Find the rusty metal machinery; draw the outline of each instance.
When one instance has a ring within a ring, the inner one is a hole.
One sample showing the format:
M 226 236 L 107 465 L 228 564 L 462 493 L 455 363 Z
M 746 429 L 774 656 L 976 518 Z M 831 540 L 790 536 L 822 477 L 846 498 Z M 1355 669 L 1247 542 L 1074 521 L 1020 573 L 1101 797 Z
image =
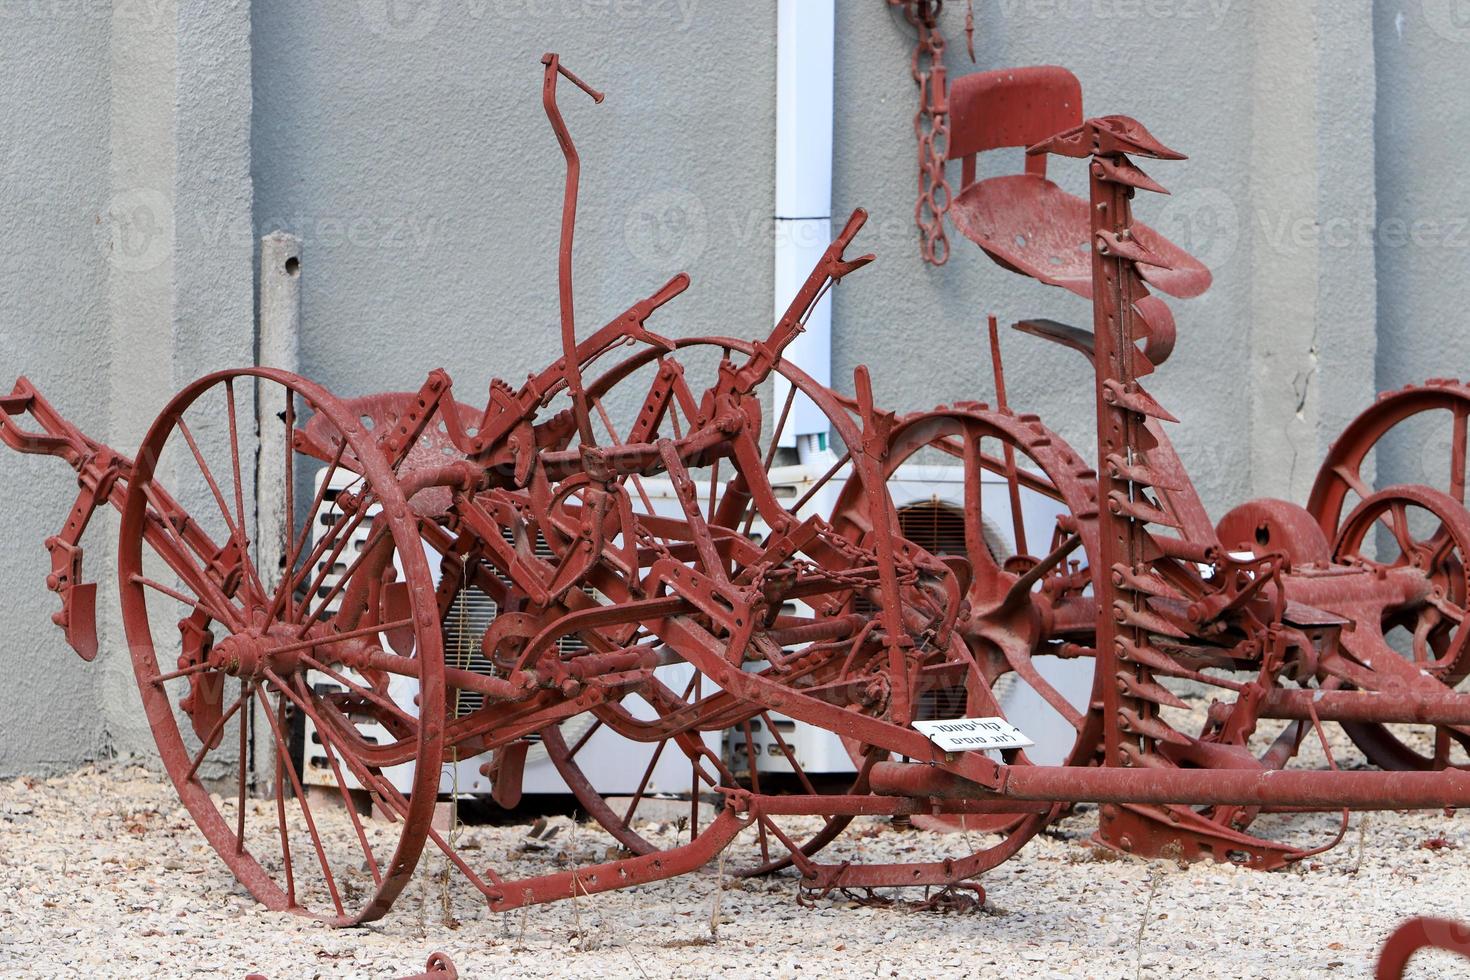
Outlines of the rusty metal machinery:
M 1417 917 L 1405 921 L 1388 937 L 1381 950 L 1375 969 L 1375 980 L 1404 980 L 1407 967 L 1413 956 L 1423 949 L 1436 949 L 1458 954 L 1470 961 L 1470 926 L 1453 920 L 1431 917 Z
M 1470 805 L 1470 699 L 1454 689 L 1470 670 L 1464 481 L 1470 387 L 1440 382 L 1383 397 L 1334 446 L 1307 506 L 1254 500 L 1212 525 L 1163 429 L 1172 417 L 1140 384 L 1173 349 L 1174 318 L 1149 287 L 1187 298 L 1210 284 L 1205 267 L 1131 217 L 1134 192 L 1162 190 L 1132 160 L 1181 158 L 1126 116 L 1084 119 L 1075 79 L 1056 67 L 970 75 L 952 87 L 949 156 L 963 160 L 964 181 L 950 212 L 956 228 L 1003 265 L 1091 301 L 1092 330 L 1033 320 L 1018 326 L 1088 356 L 1096 373 L 1099 465 L 1090 464 L 1039 420 L 1008 407 L 996 351 L 997 406 L 969 403 L 898 417 L 875 406 L 865 368 L 848 397 L 818 385 L 781 356 L 822 294 L 872 259 L 845 257 L 866 216 L 855 211 L 766 338 L 663 338 L 648 325 L 689 283 L 682 274 L 583 337 L 574 314 L 571 266 L 580 161 L 556 100 L 559 78 L 603 98 L 547 54 L 542 99 L 567 164 L 559 263 L 561 356 L 518 386 L 495 380 L 483 408 L 457 399 L 448 373 L 434 370 L 417 391 L 344 399 L 305 379 L 263 366 L 215 373 L 187 387 L 167 405 L 131 459 L 81 434 L 23 378 L 0 402 L 0 437 L 15 450 L 59 456 L 77 470 L 81 491 L 62 531 L 47 542 L 59 624 L 83 658 L 96 657 L 95 584 L 83 580 L 80 538 L 99 506 L 121 512 L 118 583 L 138 688 L 166 770 L 208 842 L 259 902 L 348 925 L 384 916 L 431 845 L 495 911 L 642 884 L 700 868 L 728 848 L 731 874 L 793 868 L 808 889 L 969 886 L 1077 802 L 1101 803 L 1100 839 L 1123 850 L 1278 867 L 1312 852 L 1251 835 L 1252 820 L 1264 811 L 1432 808 Z M 518 877 L 432 818 L 460 760 L 484 756 L 495 799 L 512 805 L 534 739 L 616 845 L 596 858 Z M 776 492 L 771 475 L 779 432 L 798 394 L 824 412 L 843 451 L 804 497 L 840 476 L 842 488 L 821 518 Z M 888 490 L 907 462 L 936 451 L 960 462 L 966 501 L 947 554 L 908 538 Z M 954 854 L 923 862 L 876 864 L 829 856 L 855 816 L 921 816 L 990 833 L 946 836 Z M 1440 413 L 1451 419 L 1447 483 L 1373 488 L 1368 482 L 1394 432 Z M 260 567 L 243 491 L 256 442 L 283 446 L 281 567 Z M 841 735 L 856 769 L 842 786 L 809 778 L 772 715 Z M 343 797 L 345 818 L 323 819 L 287 746 L 294 719 L 308 719 Z M 596 730 L 650 759 L 637 791 L 616 799 L 600 794 L 583 754 Z M 475 651 L 446 653 L 445 628 L 464 595 L 481 595 L 498 610 Z M 705 736 L 736 731 L 749 754 L 759 725 L 792 771 L 780 786 Z M 248 800 L 249 721 L 257 718 L 276 749 L 272 801 Z M 688 816 L 653 834 L 649 780 L 658 765 L 679 774 Z M 1046 765 L 1014 734 L 1044 709 L 1064 720 L 1068 734 Z M 1086 161 L 1091 199 L 1070 197 L 1044 176 L 1047 156 Z M 1011 145 L 1029 148 L 1025 173 L 976 179 L 975 154 Z M 1382 770 L 1338 770 L 1323 731 L 1337 722 Z M 1310 738 L 1327 749 L 1328 769 L 1302 768 L 1297 753 Z M 1016 553 L 998 556 L 985 529 L 1011 522 Z M 388 822 L 360 818 L 348 782 L 362 786 Z M 1088 681 L 1079 699 L 1060 687 L 1056 662 Z M 1045 501 L 1043 527 L 1022 518 L 1027 497 Z M 1202 712 L 1181 697 L 1180 681 L 1209 693 Z M 675 514 L 650 500 L 653 480 L 669 488 Z M 384 774 L 413 764 L 408 793 Z M 278 436 L 250 431 L 243 417 L 280 427 Z

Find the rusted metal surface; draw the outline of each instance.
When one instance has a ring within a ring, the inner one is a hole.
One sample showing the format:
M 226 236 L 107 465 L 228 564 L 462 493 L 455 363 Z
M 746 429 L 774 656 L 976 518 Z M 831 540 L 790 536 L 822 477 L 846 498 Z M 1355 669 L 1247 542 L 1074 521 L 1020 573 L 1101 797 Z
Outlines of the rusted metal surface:
M 1027 319 L 1016 326 L 1087 356 L 1095 371 L 1098 467 L 1006 398 L 997 332 L 990 333 L 998 405 L 968 402 L 899 417 L 875 405 L 867 369 L 857 369 L 850 397 L 816 384 L 782 357 L 821 295 L 873 258 L 846 256 L 866 217 L 855 211 L 765 338 L 663 338 L 648 323 L 690 284 L 683 273 L 591 332 L 576 327 L 572 259 L 580 159 L 556 99 L 559 78 L 600 94 L 546 55 L 542 99 L 567 167 L 559 254 L 560 356 L 518 386 L 496 380 L 483 407 L 457 399 L 448 373 L 436 369 L 417 391 L 344 399 L 289 373 L 256 367 L 210 374 L 173 398 L 131 460 L 78 432 L 23 378 L 0 403 L 0 438 L 17 451 L 59 456 L 77 471 L 81 490 L 61 532 L 47 542 L 58 623 L 84 659 L 96 656 L 95 585 L 83 581 L 81 535 L 99 506 L 120 510 L 119 576 L 125 629 L 147 718 L 181 799 L 225 864 L 262 904 L 353 925 L 385 915 L 428 848 L 439 851 L 494 911 L 648 883 L 703 867 L 750 829 L 728 857 L 730 874 L 794 867 L 810 894 L 912 885 L 953 889 L 1005 860 L 1075 802 L 1100 802 L 1099 839 L 1122 850 L 1279 867 L 1315 852 L 1252 835 L 1259 812 L 1470 806 L 1470 699 L 1456 689 L 1469 672 L 1470 517 L 1464 509 L 1469 386 L 1443 380 L 1382 397 L 1335 444 L 1307 504 L 1251 500 L 1212 523 L 1165 431 L 1174 418 L 1143 387 L 1175 346 L 1174 316 L 1150 288 L 1190 297 L 1210 284 L 1204 267 L 1133 220 L 1134 193 L 1163 190 L 1133 161 L 1182 159 L 1129 117 L 1083 118 L 1075 79 L 1059 68 L 1025 69 L 966 78 L 948 154 L 965 159 L 956 225 L 1003 265 L 1091 302 L 1092 329 Z M 533 738 L 616 845 L 588 861 L 513 880 L 432 820 L 462 761 L 482 756 L 495 801 L 516 802 Z M 778 376 L 824 412 L 842 452 L 801 500 L 779 496 L 773 477 L 775 437 L 792 405 L 769 400 Z M 871 864 L 822 854 L 861 815 L 913 817 L 990 836 L 954 835 L 954 853 L 931 862 Z M 964 499 L 950 546 L 917 544 L 889 494 L 909 463 L 938 451 L 964 472 Z M 1012 703 L 1022 728 L 1042 710 L 1058 716 L 1065 736 L 1044 765 L 1024 748 L 948 750 L 914 727 L 934 721 L 1005 718 Z M 1451 424 L 1444 484 L 1370 486 L 1378 445 L 1433 414 Z M 256 446 L 240 414 L 278 425 L 287 526 L 253 532 L 243 490 Z M 841 786 L 813 781 L 772 715 L 841 735 L 857 770 Z M 319 820 L 287 743 L 295 722 L 309 720 L 348 817 Z M 649 761 L 636 790 L 617 799 L 599 794 L 584 750 L 597 731 L 620 753 Z M 650 781 L 660 763 L 675 770 L 688 811 L 673 837 L 649 834 Z M 245 763 L 252 716 L 278 748 L 271 805 L 252 809 Z M 445 625 L 464 596 L 482 596 L 498 610 L 475 651 L 446 649 Z M 1323 729 L 1338 723 L 1383 771 L 1339 771 Z M 1045 180 L 1047 155 L 1088 167 L 1089 198 L 1071 198 Z M 977 179 L 976 154 L 1027 145 L 1025 174 Z M 782 786 L 762 774 L 753 757 L 756 725 L 792 770 Z M 258 568 L 253 534 L 280 533 L 281 568 Z M 819 517 L 802 508 L 839 473 L 842 487 Z M 1308 738 L 1322 745 L 1330 767 L 1306 770 L 1297 758 Z M 393 822 L 364 826 L 351 786 Z M 384 771 L 413 763 L 412 787 L 403 793 Z M 1010 532 L 1012 554 L 993 548 L 993 526 Z
M 1404 980 L 1409 962 L 1416 952 L 1426 949 L 1437 949 L 1458 954 L 1470 960 L 1470 926 L 1452 920 L 1430 917 L 1418 917 L 1404 921 L 1385 941 L 1375 969 L 1375 980 Z

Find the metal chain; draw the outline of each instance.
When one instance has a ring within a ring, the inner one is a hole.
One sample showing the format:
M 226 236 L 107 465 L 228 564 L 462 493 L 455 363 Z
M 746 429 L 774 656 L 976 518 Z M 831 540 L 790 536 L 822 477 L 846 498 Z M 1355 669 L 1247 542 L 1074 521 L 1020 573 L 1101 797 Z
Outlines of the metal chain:
M 937 26 L 944 0 L 886 0 L 890 5 L 902 7 L 906 20 L 918 31 L 918 40 L 911 59 L 911 74 L 919 89 L 919 106 L 913 122 L 917 143 L 918 195 L 915 207 L 915 222 L 921 234 L 921 255 L 926 262 L 940 267 L 948 261 L 950 248 L 944 222 L 953 193 L 944 173 L 949 136 L 946 70 L 944 64 L 945 39 Z M 972 37 L 973 13 L 967 16 L 967 37 Z

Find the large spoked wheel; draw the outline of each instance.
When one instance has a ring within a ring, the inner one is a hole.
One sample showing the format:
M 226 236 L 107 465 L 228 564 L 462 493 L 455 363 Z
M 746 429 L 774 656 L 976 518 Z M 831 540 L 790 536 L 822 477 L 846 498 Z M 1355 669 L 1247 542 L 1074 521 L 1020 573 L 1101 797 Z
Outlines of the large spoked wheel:
M 980 684 L 991 694 L 998 713 L 1012 718 L 1038 742 L 1017 761 L 1070 765 L 1087 764 L 1102 745 L 1100 720 L 1087 707 L 1095 699 L 1093 664 L 1060 656 L 1063 639 L 1089 645 L 1092 603 L 1087 590 L 1087 566 L 1094 546 L 1092 526 L 1075 516 L 1095 510 L 1095 483 L 1084 461 L 1053 433 L 1009 414 L 976 409 L 926 413 L 909 417 L 893 432 L 884 464 L 890 499 L 913 501 L 897 509 L 896 523 L 906 537 L 933 553 L 965 559 L 969 569 L 968 610 L 956 626 L 969 649 Z M 961 479 L 946 498 L 910 493 L 905 484 L 917 481 L 928 487 L 926 471 L 915 464 L 936 449 L 956 459 Z M 940 719 L 976 710 L 974 699 L 941 689 L 926 692 L 919 705 L 921 718 Z M 833 520 L 839 528 L 859 534 L 867 524 L 862 495 L 849 491 L 840 497 Z M 940 818 L 935 824 L 943 829 L 997 829 L 1015 819 L 1001 815 Z M 1056 635 L 1043 635 L 1042 620 L 1052 622 Z M 1068 622 L 1077 634 L 1067 637 Z
M 1453 690 L 1470 674 L 1470 632 L 1465 623 L 1470 604 L 1470 514 L 1448 495 L 1424 486 L 1390 487 L 1365 499 L 1344 521 L 1334 546 L 1334 560 L 1423 578 L 1408 601 L 1384 606 L 1376 640 L 1407 656 L 1417 673 L 1430 676 Z M 1461 726 L 1388 725 L 1357 723 L 1343 727 L 1374 764 L 1383 768 L 1423 770 L 1470 766 L 1470 731 Z
M 866 766 L 852 766 L 840 751 L 822 753 L 816 765 L 795 735 L 796 723 L 773 711 L 734 699 L 694 666 L 671 653 L 644 691 L 596 710 L 593 725 L 570 739 L 560 727 L 542 732 L 542 744 L 583 808 L 629 853 L 648 854 L 688 842 L 696 836 L 726 788 L 807 794 L 866 791 Z M 689 473 L 703 520 L 714 538 L 762 541 L 769 530 L 758 500 L 777 498 L 771 473 L 778 454 L 770 442 L 774 430 L 787 420 L 797 396 L 808 398 L 837 431 L 856 432 L 851 415 L 831 394 L 785 361 L 750 397 L 750 406 L 769 406 L 774 417 L 753 416 L 747 452 L 721 451 Z M 691 412 L 705 386 L 717 382 L 722 361 L 752 354 L 748 340 L 682 341 L 675 352 L 643 351 L 625 360 L 587 387 L 605 436 L 616 443 L 638 430 L 641 439 L 678 437 L 696 424 Z M 831 815 L 785 828 L 766 818 L 755 828 L 756 849 L 732 855 L 725 869 L 731 875 L 761 875 L 790 865 L 793 851 L 807 857 L 833 841 L 852 821 L 851 815 Z M 633 512 L 646 528 L 645 546 L 662 553 L 686 553 L 694 536 L 668 477 L 629 477 L 624 484 Z M 818 626 L 813 607 L 824 601 L 833 608 L 854 602 L 850 585 L 840 595 L 812 596 L 781 611 L 779 623 L 748 641 L 789 655 L 852 641 L 850 637 L 826 637 L 819 643 L 784 638 Z M 617 414 L 659 383 L 684 387 L 690 399 L 674 394 L 652 433 L 641 411 L 624 420 Z M 832 680 L 833 664 L 815 664 L 802 678 Z M 771 673 L 771 666 L 748 659 L 746 671 Z M 616 767 L 627 774 L 619 781 L 606 775 Z M 734 580 L 741 571 L 738 557 L 729 571 Z M 820 564 L 818 556 L 800 555 L 801 559 Z M 779 378 L 785 394 L 774 393 Z
M 182 800 L 209 842 L 242 884 L 267 908 L 312 914 L 337 926 L 381 918 L 410 880 L 429 831 L 440 777 L 445 699 L 442 638 L 423 546 L 392 466 L 365 428 L 326 390 L 284 371 L 249 369 L 212 374 L 185 389 L 169 404 L 147 434 L 130 477 L 121 526 L 119 569 L 124 622 L 146 715 L 165 766 Z M 354 680 L 333 667 L 350 649 L 378 651 L 385 633 L 414 648 L 402 658 L 419 687 L 416 708 L 390 697 L 388 674 Z M 285 533 L 269 552 L 274 567 L 262 567 L 260 542 L 251 540 L 257 404 L 260 418 L 261 473 L 278 473 L 286 503 Z M 292 726 L 311 722 L 347 806 L 313 807 L 290 746 Z M 254 751 L 274 751 L 273 802 L 250 799 L 249 756 Z M 363 823 L 353 805 L 348 780 L 368 790 L 396 821 Z M 408 602 L 384 621 L 383 585 L 402 575 Z M 411 793 L 399 794 L 382 775 L 384 767 L 415 762 Z M 346 689 L 324 694 L 307 682 L 307 670 L 327 672 Z M 371 742 L 361 737 L 355 722 L 378 723 L 390 736 Z M 328 496 L 335 474 L 355 474 L 344 494 Z M 298 427 L 310 420 L 316 439 L 303 439 Z

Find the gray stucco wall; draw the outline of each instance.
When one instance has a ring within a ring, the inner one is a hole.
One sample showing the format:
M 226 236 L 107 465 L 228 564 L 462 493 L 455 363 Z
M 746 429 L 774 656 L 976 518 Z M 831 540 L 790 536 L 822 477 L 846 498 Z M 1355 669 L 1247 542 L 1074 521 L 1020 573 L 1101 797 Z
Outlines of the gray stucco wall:
M 130 451 L 168 395 L 204 371 L 250 361 L 254 238 L 280 228 L 305 238 L 303 370 L 343 395 L 416 387 L 432 367 L 448 367 L 465 399 L 477 402 L 492 374 L 516 380 L 556 353 L 555 255 L 563 166 L 540 106 L 540 54 L 549 48 L 609 98 L 596 107 L 568 86 L 561 101 L 585 164 L 577 250 L 578 320 L 585 332 L 683 269 L 695 286 L 657 318 L 661 333 L 762 336 L 771 326 L 775 5 L 685 0 L 376 0 L 313 5 L 271 0 L 208 4 L 0 4 L 0 120 L 7 135 L 0 195 L 0 348 L 12 373 L 26 373 L 87 430 Z M 1454 1 L 1000 0 L 976 5 L 978 66 L 964 59 L 961 4 L 946 13 L 950 73 L 1012 65 L 1064 63 L 1082 79 L 1087 113 L 1127 112 L 1192 159 L 1147 166 L 1174 196 L 1139 195 L 1138 214 L 1208 261 L 1216 282 L 1203 298 L 1174 302 L 1180 346 L 1149 386 L 1183 420 L 1174 435 L 1213 513 L 1256 492 L 1302 499 L 1326 444 L 1379 387 L 1455 372 L 1465 326 L 1466 108 L 1450 95 L 1467 80 L 1470 33 Z M 838 3 L 835 97 L 834 216 L 863 205 L 873 215 L 856 248 L 880 255 L 835 294 L 833 382 L 847 391 L 859 360 L 871 366 L 880 400 L 896 410 L 993 395 L 981 330 L 987 313 L 1089 322 L 1082 302 L 999 269 L 959 236 L 946 268 L 921 264 L 912 223 L 915 177 L 910 29 L 879 0 Z M 0 774 L 62 766 L 104 751 L 147 749 L 110 581 L 115 523 L 106 516 L 88 542 L 89 573 L 104 583 L 102 664 L 81 665 L 51 626 L 42 539 L 58 527 L 74 485 L 54 460 L 7 456 L 0 465 L 9 546 L 0 550 L 0 584 L 9 598 L 0 703 Z M 1090 374 L 1077 354 L 1007 331 L 1004 340 L 1012 405 L 1039 413 L 1084 455 L 1092 454 Z M 1052 174 L 1080 191 L 1081 165 L 1058 159 Z
M 0 182 L 0 360 L 6 368 L 6 391 L 15 374 L 28 373 L 83 426 L 102 431 L 108 421 L 108 237 L 98 224 L 108 207 L 109 61 L 110 18 L 105 14 L 71 12 L 38 17 L 9 4 L 0 7 L 0 112 L 4 177 Z M 89 757 L 103 747 L 104 725 L 95 671 L 74 656 L 50 621 L 56 598 L 43 585 L 50 563 L 41 541 L 57 530 L 77 488 L 51 459 L 6 452 L 0 475 L 6 531 L 0 554 L 0 592 L 6 597 L 0 693 L 0 773 L 43 770 Z
M 250 363 L 254 344 L 249 149 L 250 99 L 248 4 L 201 5 L 152 0 L 146 3 L 33 3 L 0 5 L 0 122 L 6 135 L 5 179 L 0 184 L 4 282 L 0 292 L 0 345 L 8 372 L 28 375 L 55 407 L 87 433 L 131 455 L 163 404 L 183 383 L 211 370 Z M 109 509 L 98 513 L 86 539 L 85 578 L 99 583 L 98 615 L 101 651 L 95 665 L 78 661 L 49 619 L 59 602 L 43 585 L 50 564 L 41 542 L 62 527 L 77 484 L 59 460 L 6 453 L 0 472 L 9 546 L 0 550 L 0 586 L 8 597 L 0 706 L 0 773 L 49 770 L 107 753 L 151 751 L 118 610 L 115 551 L 117 523 Z M 188 505 L 207 503 L 198 476 L 183 475 L 178 492 Z M 220 453 L 221 433 L 200 435 L 208 453 Z
M 710 2 L 587 4 L 437 2 L 310 5 L 257 0 L 254 13 L 255 85 L 254 169 L 258 228 L 290 230 L 304 240 L 302 369 L 342 395 L 416 388 L 433 367 L 447 367 L 466 401 L 481 401 L 491 375 L 517 381 L 559 355 L 556 262 L 564 167 L 541 105 L 541 54 L 555 48 L 568 68 L 609 95 L 597 106 L 569 84 L 561 88 L 562 109 L 582 157 L 583 176 L 576 249 L 577 315 L 585 334 L 686 269 L 694 286 L 656 321 L 665 334 L 762 334 L 769 330 L 774 152 L 775 8 Z
M 1379 0 L 1374 7 L 1375 49 L 1378 68 L 1376 134 L 1378 158 L 1377 193 L 1380 218 L 1377 240 L 1380 334 L 1377 359 L 1377 382 L 1383 388 L 1395 387 L 1431 376 L 1464 373 L 1464 352 L 1470 340 L 1470 159 L 1465 150 L 1470 133 L 1470 103 L 1463 97 L 1470 84 L 1465 71 L 1470 61 L 1470 17 L 1463 7 L 1447 0 Z

